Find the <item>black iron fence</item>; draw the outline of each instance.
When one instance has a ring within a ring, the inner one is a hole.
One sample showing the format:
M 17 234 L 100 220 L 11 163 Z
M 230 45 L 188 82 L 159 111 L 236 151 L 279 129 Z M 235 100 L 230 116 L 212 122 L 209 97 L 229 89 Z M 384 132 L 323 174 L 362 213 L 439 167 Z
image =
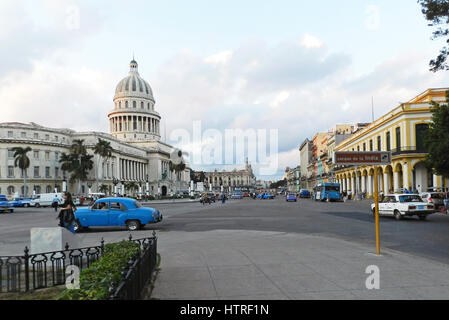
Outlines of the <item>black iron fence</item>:
M 100 245 L 88 247 L 71 249 L 67 243 L 64 250 L 42 253 L 30 254 L 28 247 L 25 247 L 24 254 L 20 256 L 0 256 L 0 293 L 17 293 L 63 285 L 66 283 L 66 267 L 72 265 L 76 266 L 81 270 L 88 267 L 102 256 L 104 252 L 104 240 L 102 239 Z M 133 239 L 130 234 L 128 240 L 138 243 L 140 247 L 139 253 L 135 260 L 129 261 L 129 266 L 122 272 L 123 280 L 116 288 L 111 288 L 111 298 L 118 299 L 138 299 L 151 276 L 156 265 L 157 253 L 157 238 L 154 231 L 152 237 Z
M 110 299 L 115 300 L 133 300 L 140 299 L 142 296 L 146 285 L 149 281 L 157 264 L 157 238 L 154 233 L 152 238 L 148 238 L 136 240 L 140 245 L 141 249 L 136 257 L 128 262 L 128 266 L 121 272 L 122 280 L 116 287 L 110 287 Z

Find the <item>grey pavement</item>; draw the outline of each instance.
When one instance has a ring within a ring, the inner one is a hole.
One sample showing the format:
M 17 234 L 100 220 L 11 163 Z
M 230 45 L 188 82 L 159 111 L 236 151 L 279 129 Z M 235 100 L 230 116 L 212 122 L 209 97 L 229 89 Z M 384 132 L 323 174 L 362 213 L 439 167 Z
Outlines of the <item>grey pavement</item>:
M 161 266 L 152 295 L 152 299 L 173 299 L 214 300 L 218 299 L 251 300 L 370 299 L 449 299 L 449 266 L 438 262 L 388 249 L 383 250 L 381 256 L 374 255 L 372 247 L 333 238 L 311 235 L 277 232 L 230 230 L 216 230 L 203 232 L 192 232 L 172 231 L 159 233 L 158 250 L 161 255 Z M 368 290 L 364 284 L 368 276 L 365 272 L 369 265 L 378 265 L 380 272 L 380 290 Z

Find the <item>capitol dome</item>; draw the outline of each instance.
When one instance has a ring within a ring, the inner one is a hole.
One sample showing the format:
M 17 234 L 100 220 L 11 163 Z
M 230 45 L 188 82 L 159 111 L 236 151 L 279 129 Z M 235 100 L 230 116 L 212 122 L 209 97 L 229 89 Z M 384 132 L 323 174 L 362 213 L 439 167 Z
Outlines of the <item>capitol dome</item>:
M 138 72 L 138 66 L 137 62 L 133 59 L 130 63 L 130 69 L 129 74 L 118 83 L 116 87 L 114 99 L 118 98 L 129 97 L 134 97 L 145 98 L 150 100 L 154 102 L 153 92 L 148 82 L 141 78 Z
M 133 59 L 130 63 L 130 70 L 128 76 L 122 79 L 116 87 L 114 98 L 114 108 L 108 115 L 110 126 L 110 132 L 114 137 L 127 142 L 160 141 L 160 123 L 161 117 L 154 107 L 155 103 L 152 90 L 149 84 L 139 75 L 137 62 Z

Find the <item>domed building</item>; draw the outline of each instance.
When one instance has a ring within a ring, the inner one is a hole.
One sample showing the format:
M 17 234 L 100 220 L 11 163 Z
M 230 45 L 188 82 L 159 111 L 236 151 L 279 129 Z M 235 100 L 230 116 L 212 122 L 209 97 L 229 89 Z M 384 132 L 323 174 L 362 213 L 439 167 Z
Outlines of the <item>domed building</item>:
M 151 86 L 139 75 L 137 62 L 133 59 L 130 63 L 129 74 L 117 84 L 113 101 L 113 108 L 108 115 L 110 133 L 96 132 L 77 132 L 73 130 L 48 128 L 34 123 L 29 124 L 17 122 L 0 123 L 0 194 L 6 194 L 10 199 L 18 196 L 58 192 L 67 190 L 75 194 L 86 194 L 99 191 L 101 185 L 106 186 L 109 194 L 163 196 L 187 190 L 190 179 L 190 170 L 185 159 L 181 160 L 186 164 L 186 169 L 180 172 L 170 171 L 170 161 L 179 160 L 179 150 L 161 141 L 160 128 L 161 117 L 155 109 L 155 101 Z M 90 171 L 88 179 L 79 183 L 69 183 L 70 173 L 62 171 L 59 159 L 63 153 L 68 154 L 73 140 L 83 140 L 88 152 L 94 155 L 94 169 Z M 27 188 L 25 191 L 23 175 L 20 169 L 14 165 L 13 147 L 28 147 L 32 148 L 28 154 L 30 165 L 26 172 Z M 100 139 L 108 141 L 113 149 L 112 156 L 107 159 L 101 159 L 93 150 Z M 133 182 L 139 187 L 130 191 L 125 188 Z
M 133 142 L 137 141 L 160 140 L 160 124 L 161 116 L 154 110 L 155 102 L 152 90 L 150 86 L 138 73 L 138 63 L 133 59 L 130 63 L 130 70 L 128 76 L 124 78 L 117 84 L 114 99 L 114 109 L 109 113 L 110 133 L 115 137 L 123 141 Z

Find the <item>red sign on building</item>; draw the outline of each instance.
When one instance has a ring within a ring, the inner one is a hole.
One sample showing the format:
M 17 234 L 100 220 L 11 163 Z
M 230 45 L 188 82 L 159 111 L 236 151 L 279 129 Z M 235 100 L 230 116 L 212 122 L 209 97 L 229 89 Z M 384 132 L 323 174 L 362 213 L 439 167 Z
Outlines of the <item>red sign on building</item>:
M 380 151 L 374 152 L 357 152 L 352 151 L 348 152 L 335 152 L 333 158 L 333 163 L 337 165 L 382 165 L 391 164 L 391 152 L 384 152 Z

